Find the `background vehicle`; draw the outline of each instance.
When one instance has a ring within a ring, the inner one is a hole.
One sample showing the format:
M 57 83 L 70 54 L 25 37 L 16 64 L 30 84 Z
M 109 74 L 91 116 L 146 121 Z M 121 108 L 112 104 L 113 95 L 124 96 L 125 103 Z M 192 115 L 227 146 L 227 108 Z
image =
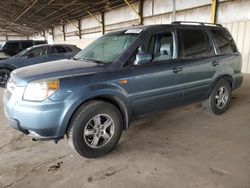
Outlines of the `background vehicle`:
M 13 57 L 9 59 L 0 61 L 0 87 L 5 87 L 5 86 L 10 74 L 10 72 L 17 68 L 41 63 L 51 61 L 68 58 L 72 58 L 75 54 L 79 52 L 80 50 L 79 48 L 73 45 L 63 45 L 59 44 L 51 45 L 47 44 L 43 44 L 41 45 L 37 45 L 26 49 L 21 52 Z
M 57 141 L 67 135 L 69 141 L 80 155 L 91 158 L 102 156 L 113 149 L 119 140 L 123 130 L 128 129 L 130 121 L 142 115 L 150 114 L 197 101 L 202 101 L 205 109 L 217 115 L 223 114 L 229 108 L 231 97 L 231 92 L 241 85 L 243 78 L 241 71 L 241 56 L 236 47 L 232 37 L 226 29 L 219 25 L 211 25 L 200 23 L 189 25 L 176 22 L 172 24 L 135 27 L 107 34 L 98 39 L 80 52 L 72 59 L 51 62 L 19 69 L 13 72 L 4 95 L 4 101 L 5 111 L 12 127 L 37 138 L 44 139 L 53 139 Z
M 32 40 L 13 40 L 11 41 L 7 41 L 1 44 L 0 47 L 0 60 L 9 58 L 15 55 L 25 49 L 32 46 L 42 44 L 47 44 L 47 41 L 42 41 L 36 40 L 38 41 Z

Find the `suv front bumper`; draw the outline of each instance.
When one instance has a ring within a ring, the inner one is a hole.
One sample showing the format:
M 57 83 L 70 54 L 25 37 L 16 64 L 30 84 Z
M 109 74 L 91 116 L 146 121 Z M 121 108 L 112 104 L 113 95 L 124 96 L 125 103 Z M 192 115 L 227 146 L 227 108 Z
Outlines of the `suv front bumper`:
M 5 89 L 3 99 L 5 115 L 7 116 L 10 126 L 26 134 L 39 139 L 61 139 L 64 135 L 64 131 L 63 134 L 61 130 L 64 120 L 65 116 L 71 104 L 71 101 L 52 101 L 48 99 L 42 102 L 36 102 L 26 101 L 22 100 L 22 94 L 25 88 L 16 88 L 17 92 L 10 93 L 7 89 L 6 91 Z

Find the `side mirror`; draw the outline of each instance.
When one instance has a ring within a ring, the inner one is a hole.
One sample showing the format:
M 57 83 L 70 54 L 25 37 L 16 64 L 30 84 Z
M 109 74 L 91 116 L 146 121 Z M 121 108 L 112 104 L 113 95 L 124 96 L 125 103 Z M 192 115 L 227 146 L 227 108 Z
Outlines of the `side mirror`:
M 134 65 L 138 65 L 143 64 L 150 63 L 152 59 L 152 55 L 150 53 L 144 52 L 139 52 L 138 54 L 137 52 L 135 63 L 134 61 Z
M 33 53 L 29 53 L 28 54 L 27 53 L 25 57 L 27 58 L 31 58 L 35 56 L 34 55 Z

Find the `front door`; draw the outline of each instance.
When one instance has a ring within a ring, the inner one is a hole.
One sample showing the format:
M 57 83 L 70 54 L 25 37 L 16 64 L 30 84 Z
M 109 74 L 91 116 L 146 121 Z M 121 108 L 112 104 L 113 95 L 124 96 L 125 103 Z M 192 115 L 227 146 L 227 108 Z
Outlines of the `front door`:
M 22 67 L 27 66 L 33 65 L 45 62 L 47 62 L 47 60 L 46 47 L 37 47 L 27 52 L 27 54 L 22 55 L 25 57 L 22 57 L 23 59 L 18 66 Z
M 183 96 L 183 92 L 181 86 L 184 76 L 180 62 L 176 58 L 176 51 L 175 36 L 174 32 L 168 31 L 155 34 L 146 39 L 142 45 L 138 48 L 134 55 L 129 61 L 127 67 L 125 67 L 122 73 L 128 81 L 127 91 L 128 93 L 132 109 L 132 112 L 135 116 L 143 114 L 157 111 L 161 111 L 169 108 L 181 103 Z M 140 53 L 153 54 L 150 62 L 140 64 L 135 61 L 137 61 L 136 54 Z

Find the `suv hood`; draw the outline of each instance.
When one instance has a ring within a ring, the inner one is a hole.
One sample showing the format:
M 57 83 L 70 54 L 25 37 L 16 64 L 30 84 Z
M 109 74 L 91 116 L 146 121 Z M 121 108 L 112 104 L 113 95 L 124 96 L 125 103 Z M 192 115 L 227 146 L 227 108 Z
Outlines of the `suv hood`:
M 107 68 L 107 65 L 100 64 L 90 61 L 81 61 L 69 59 L 65 59 L 61 60 L 53 61 L 30 66 L 29 66 L 14 70 L 11 75 L 11 78 L 15 81 L 16 85 L 21 86 L 26 86 L 28 82 L 45 79 L 55 78 L 59 78 L 77 75 L 82 74 L 90 74 L 98 72 L 101 72 Z

